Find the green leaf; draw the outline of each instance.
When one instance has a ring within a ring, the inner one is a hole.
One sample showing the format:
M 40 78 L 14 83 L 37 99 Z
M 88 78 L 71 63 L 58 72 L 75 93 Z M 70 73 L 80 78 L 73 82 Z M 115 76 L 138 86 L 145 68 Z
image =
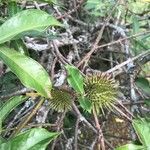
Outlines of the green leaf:
M 80 73 L 80 72 L 75 66 L 67 65 L 65 67 L 68 73 L 67 82 L 68 80 L 68 82 L 77 93 L 84 94 L 83 82 L 83 78 L 81 74 Z
M 137 86 L 143 90 L 146 94 L 149 94 L 150 92 L 150 86 L 149 82 L 146 78 L 140 77 L 135 81 Z
M 127 144 L 123 146 L 117 148 L 114 150 L 144 150 L 144 146 L 138 145 L 137 145 L 130 143 L 132 144 Z M 145 150 L 146 150 L 146 149 L 145 148 Z
M 150 47 L 148 43 L 142 39 L 138 38 L 140 39 L 137 38 L 136 39 L 132 39 L 133 43 L 132 46 L 133 44 L 133 50 L 135 54 L 135 55 L 139 54 L 143 51 L 145 51 L 149 49 Z M 141 49 L 142 49 L 142 50 L 141 51 Z
M 0 150 L 45 150 L 47 146 L 52 140 L 56 139 L 59 134 L 60 133 L 53 132 L 49 132 L 45 129 L 41 128 L 33 128 L 18 135 L 7 142 L 0 145 Z
M 134 40 L 136 45 L 138 46 L 140 50 L 142 49 L 146 50 L 145 51 L 149 49 L 150 48 L 149 45 L 147 45 L 144 41 L 139 39 L 140 40 L 136 39 L 132 39 Z M 140 51 L 140 52 L 141 52 L 142 51 Z
M 10 42 L 10 47 L 15 49 L 15 50 L 20 52 L 22 54 L 29 56 L 29 53 L 27 48 L 22 40 L 23 39 L 17 39 L 19 40 L 14 40 Z
M 144 2 L 140 1 L 133 1 L 131 0 L 128 6 L 128 9 L 132 11 L 133 13 L 134 14 L 139 13 L 139 9 L 140 10 L 140 14 L 141 14 L 146 11 L 149 10 L 149 3 L 145 3 L 144 0 L 142 1 Z
M 51 83 L 48 73 L 45 70 L 40 64 L 31 58 L 24 55 L 14 50 L 4 46 L 1 46 L 0 49 L 0 57 L 4 62 L 11 70 L 13 73 L 17 75 L 17 76 L 20 80 L 25 86 L 33 89 L 39 93 L 43 96 L 49 98 L 51 97 L 50 92 L 52 86 Z
M 17 7 L 17 3 L 14 1 L 12 1 L 8 3 L 8 16 L 11 17 L 13 16 L 20 11 L 21 11 L 21 9 L 18 5 Z
M 144 101 L 147 106 L 150 107 L 150 99 L 145 99 Z
M 135 34 L 139 32 L 140 28 L 140 26 L 138 18 L 137 19 L 136 15 L 133 15 L 132 18 L 133 23 L 132 26 L 133 30 L 133 34 Z
M 88 112 L 91 113 L 92 107 L 92 103 L 87 99 L 85 98 L 87 97 L 82 97 L 79 99 L 80 105 L 81 107 Z
M 0 145 L 5 142 L 5 138 L 4 140 L 0 135 Z
M 21 34 L 27 31 L 37 30 L 39 31 L 44 30 L 49 26 L 61 26 L 61 24 L 52 16 L 51 16 L 45 12 L 40 10 L 32 9 L 28 9 L 30 10 L 25 10 L 18 13 L 14 16 L 12 17 L 3 24 L 0 27 L 0 44 L 10 40 L 17 36 L 19 34 Z
M 0 119 L 1 123 L 2 123 L 9 113 L 16 107 L 27 99 L 27 97 L 23 96 L 15 96 L 17 97 L 13 97 L 11 98 L 3 104 L 0 108 Z M 1 124 L 0 127 L 1 129 Z
M 19 40 L 14 40 L 10 43 L 11 47 L 12 47 L 18 51 L 19 51 L 23 54 L 29 55 L 28 51 L 25 45 L 21 39 L 17 39 Z M 10 1 L 8 4 L 8 15 L 10 18 L 16 14 L 17 13 L 21 11 L 21 8 L 16 4 L 18 3 L 14 1 Z
M 100 2 L 99 0 L 88 0 L 86 3 L 85 8 L 89 10 L 91 9 L 95 9 L 98 4 L 99 6 Z
M 150 121 L 149 121 L 144 118 L 140 118 L 140 119 L 133 120 L 133 123 L 132 123 L 135 130 L 140 140 L 143 145 L 148 147 L 149 146 L 150 148 Z

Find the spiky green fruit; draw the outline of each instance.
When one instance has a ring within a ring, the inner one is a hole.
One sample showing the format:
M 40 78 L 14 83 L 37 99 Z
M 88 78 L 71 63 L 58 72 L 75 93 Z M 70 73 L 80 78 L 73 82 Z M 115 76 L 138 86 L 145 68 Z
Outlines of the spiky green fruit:
M 90 76 L 87 76 L 85 82 L 85 89 L 86 97 L 90 100 L 92 104 L 92 108 L 94 108 L 99 115 L 100 110 L 101 110 L 103 114 L 105 108 L 110 109 L 112 109 L 112 105 L 116 100 L 118 92 L 118 86 L 115 81 L 115 80 L 111 78 L 111 76 L 105 73 L 97 73 Z
M 52 89 L 51 93 L 52 97 L 52 99 L 50 99 L 49 104 L 50 102 L 50 107 L 55 110 L 59 112 L 62 112 L 67 111 L 71 109 L 71 103 L 72 103 L 71 99 L 71 95 L 65 91 L 58 89 L 54 88 L 56 89 Z

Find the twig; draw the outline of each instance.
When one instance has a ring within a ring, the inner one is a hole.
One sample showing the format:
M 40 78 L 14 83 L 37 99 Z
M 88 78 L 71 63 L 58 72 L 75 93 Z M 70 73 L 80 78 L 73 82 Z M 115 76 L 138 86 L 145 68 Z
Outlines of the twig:
M 25 103 L 25 104 L 17 113 L 14 117 L 12 121 L 8 122 L 10 123 L 8 124 L 6 130 L 8 128 L 12 128 L 10 127 L 17 125 L 15 124 L 19 124 L 17 123 L 20 122 L 27 114 L 28 116 L 28 112 L 33 109 L 36 104 L 35 104 L 30 107 L 29 106 L 29 102 L 30 102 L 32 101 L 28 99 Z M 5 132 L 4 136 L 8 135 L 8 132 Z
M 150 33 L 150 31 L 144 31 L 146 32 L 141 32 L 127 37 L 114 41 L 110 42 L 111 43 L 104 44 L 100 46 L 97 46 L 96 49 L 98 49 L 108 46 L 116 44 L 129 39 L 138 37 L 139 36 L 140 36 Z
M 3 100 L 8 99 L 14 96 L 21 95 L 26 93 L 32 91 L 31 89 L 24 88 L 22 89 L 17 91 L 10 94 L 0 96 L 0 99 Z
M 101 127 L 98 120 L 97 114 L 95 110 L 95 108 L 93 108 L 93 114 L 95 121 L 96 127 L 98 131 L 99 134 L 98 137 L 97 150 L 105 150 L 104 138 L 103 135 Z
M 116 8 L 116 7 L 118 4 L 119 0 L 118 1 L 109 14 L 104 23 L 100 31 L 99 32 L 94 44 L 93 45 L 92 49 L 88 52 L 84 58 L 78 63 L 77 67 L 80 67 L 84 62 L 88 62 L 89 59 L 93 52 L 95 51 L 98 44 L 102 37 L 105 27 L 109 21 L 111 17 L 112 13 Z
M 83 115 L 82 115 L 77 107 L 73 101 L 72 106 L 73 108 L 80 120 L 81 121 L 85 123 L 88 127 L 96 133 L 97 133 L 97 130 L 91 125 L 92 124 L 88 122 Z
M 96 144 L 98 137 L 96 137 L 93 141 L 90 147 L 90 150 L 94 150 L 94 147 Z
M 132 119 L 130 118 L 117 107 L 113 104 L 111 104 L 114 109 L 116 109 L 117 113 L 118 112 L 124 117 L 131 122 L 132 122 Z
M 58 60 L 57 56 L 53 61 L 53 63 L 51 69 L 51 80 L 53 81 L 54 80 L 54 76 L 55 72 L 54 71 L 56 63 Z
M 136 102 L 131 102 L 131 100 L 127 102 L 122 102 L 123 105 L 138 105 L 146 103 L 143 101 L 145 100 L 141 100 Z
M 75 129 L 75 133 L 74 144 L 74 150 L 78 150 L 78 129 L 80 120 L 79 116 L 76 121 Z
M 110 142 L 108 142 L 104 137 L 104 140 L 106 144 L 110 149 L 110 150 L 114 150 L 115 149 Z
M 70 11 L 70 10 L 66 13 L 65 14 L 58 17 L 57 18 L 57 19 L 61 19 L 73 13 L 74 12 L 79 8 L 80 8 L 81 4 L 85 1 L 83 0 L 81 0 L 77 6 L 76 5 L 76 9 L 75 7 L 74 9 Z
M 56 53 L 61 62 L 65 65 L 67 64 L 67 59 L 60 53 L 58 48 L 55 42 L 56 41 L 52 41 L 52 43 L 54 47 Z
M 61 130 L 59 129 L 61 129 L 64 117 L 65 117 L 66 111 L 62 113 L 61 116 L 56 124 L 57 124 L 57 129 L 56 130 L 57 132 Z M 55 139 L 53 142 L 52 147 L 51 145 L 51 150 L 54 150 L 56 144 L 58 139 Z
M 73 101 L 72 106 L 73 108 L 80 120 L 82 122 L 90 128 L 93 132 L 97 134 L 97 129 L 96 131 L 95 127 L 92 126 L 91 123 L 88 122 L 83 115 L 82 115 L 77 107 Z M 105 139 L 104 140 L 108 147 L 109 146 L 111 149 L 112 147 L 109 142 Z
M 133 114 L 123 105 L 121 101 L 118 101 L 118 104 L 130 115 L 134 118 Z
M 40 123 L 36 124 L 29 124 L 23 127 L 25 128 L 38 127 L 42 127 L 40 126 L 47 127 L 56 127 L 56 124 L 44 123 Z M 0 133 L 5 132 L 12 131 L 13 130 L 17 130 L 17 127 L 15 127 L 13 128 L 2 129 L 0 132 Z
M 121 68 L 129 63 L 138 59 L 139 58 L 149 54 L 150 53 L 150 49 L 147 50 L 147 51 L 140 54 L 132 58 L 130 58 L 122 63 L 118 65 L 116 65 L 116 66 L 112 68 L 105 72 L 108 73 L 112 73 L 117 70 Z
M 114 135 L 108 134 L 104 134 L 104 135 L 109 137 L 118 139 L 123 140 L 132 141 L 132 138 L 122 137 Z
M 41 106 L 45 100 L 46 99 L 42 98 L 41 99 L 39 102 L 32 111 L 29 116 L 28 116 L 17 126 L 17 130 L 13 133 L 12 133 L 11 137 L 14 136 L 16 136 L 25 126 L 31 119 L 36 113 Z
M 74 49 L 74 53 L 72 54 L 71 53 L 71 52 L 68 53 L 72 55 L 70 55 L 69 54 L 68 57 L 67 62 L 66 60 L 67 63 L 71 63 L 74 55 L 74 58 L 76 53 L 77 58 L 80 58 L 78 54 L 78 51 L 77 46 L 75 41 L 77 41 L 73 38 L 73 34 L 70 28 L 69 29 L 69 25 L 65 19 L 62 19 L 63 23 L 64 24 L 66 28 L 66 32 L 68 33 L 70 43 L 72 43 Z M 54 8 L 59 15 L 61 15 L 61 12 L 57 9 L 59 8 L 55 7 Z M 72 56 L 70 57 L 69 57 L 69 56 Z M 70 60 L 69 58 L 70 58 L 71 58 Z
M 149 60 L 150 62 L 150 49 L 132 58 L 130 58 L 120 64 L 119 64 L 108 70 L 105 72 L 109 74 L 109 73 L 113 73 L 113 75 L 114 77 L 124 72 L 124 70 L 122 69 L 120 69 L 129 63 L 133 61 L 139 60 L 138 61 L 139 63 L 143 65 L 144 64 L 148 62 Z M 101 71 L 94 69 L 89 68 L 85 71 L 88 73 L 89 72 L 97 73 L 101 73 Z

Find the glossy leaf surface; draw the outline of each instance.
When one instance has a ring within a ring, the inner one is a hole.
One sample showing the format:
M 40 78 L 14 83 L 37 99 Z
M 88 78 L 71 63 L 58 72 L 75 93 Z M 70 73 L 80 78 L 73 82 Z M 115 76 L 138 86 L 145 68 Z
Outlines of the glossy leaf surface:
M 12 110 L 27 99 L 27 97 L 23 96 L 16 96 L 11 98 L 3 104 L 0 108 L 0 119 L 2 123 L 3 121 Z
M 84 94 L 83 82 L 83 78 L 79 71 L 76 67 L 70 65 L 66 65 L 65 67 L 67 71 L 68 75 L 67 80 L 68 82 L 71 86 L 77 93 Z
M 90 113 L 91 113 L 92 108 L 92 104 L 86 97 L 82 97 L 79 99 L 80 105 L 85 111 L 86 111 Z
M 10 40 L 14 38 L 20 34 L 26 35 L 25 34 L 25 32 L 28 31 L 37 30 L 39 31 L 44 30 L 49 26 L 60 26 L 61 24 L 52 16 L 51 16 L 45 12 L 40 10 L 32 9 L 28 9 L 30 10 L 24 10 L 18 13 L 12 17 L 0 26 L 0 44 Z
M 0 57 L 4 62 L 11 70 L 13 73 L 17 75 L 17 76 L 20 80 L 25 86 L 35 90 L 43 96 L 48 98 L 52 97 L 50 96 L 51 86 L 51 82 L 48 74 L 42 66 L 37 62 L 31 58 L 24 55 L 14 50 L 4 46 L 1 46 L 0 49 Z
M 135 130 L 142 144 L 148 147 L 150 147 L 150 121 L 149 121 L 144 118 L 139 118 L 141 119 L 134 120 L 133 123 L 132 123 Z
M 7 142 L 0 145 L 0 150 L 45 150 L 48 144 L 60 134 L 58 133 L 53 132 L 49 132 L 45 129 L 41 128 L 35 128 L 31 129 L 22 133 L 17 136 L 13 138 Z
M 117 148 L 114 150 L 144 150 L 144 147 L 140 145 L 136 145 L 131 143 L 132 144 L 127 144 L 123 146 Z

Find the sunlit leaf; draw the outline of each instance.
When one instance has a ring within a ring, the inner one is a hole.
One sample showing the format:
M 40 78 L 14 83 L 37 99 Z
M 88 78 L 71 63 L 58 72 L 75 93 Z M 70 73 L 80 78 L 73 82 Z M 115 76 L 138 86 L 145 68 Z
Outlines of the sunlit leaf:
M 139 118 L 141 119 L 134 119 L 132 123 L 133 126 L 139 138 L 139 139 L 142 144 L 143 145 L 136 145 L 132 143 L 124 145 L 115 149 L 116 150 L 149 150 L 150 148 L 150 120 L 143 118 Z
M 131 142 L 131 144 L 127 144 L 123 146 L 117 148 L 114 150 L 144 150 L 144 146 L 132 144 Z
M 33 89 L 39 93 L 43 96 L 48 98 L 52 96 L 50 96 L 51 86 L 52 86 L 51 83 L 48 73 L 45 70 L 40 64 L 31 58 L 24 55 L 14 50 L 4 46 L 1 46 L 0 49 L 0 57 L 4 62 L 11 70 L 13 73 L 17 75 L 17 76 L 20 80 L 25 86 Z
M 83 83 L 83 78 L 79 70 L 75 67 L 70 65 L 66 65 L 65 67 L 67 71 L 68 75 L 67 80 L 68 82 L 72 87 L 75 91 L 81 94 L 85 93 L 84 92 Z
M 20 34 L 26 35 L 25 34 L 26 31 L 30 31 L 34 30 L 36 31 L 40 31 L 40 32 L 45 30 L 48 26 L 60 26 L 61 24 L 52 16 L 51 16 L 45 12 L 40 10 L 32 9 L 28 9 L 30 10 L 24 10 L 18 13 L 12 17 L 0 26 L 0 44 L 10 40 L 14 38 Z
M 86 111 L 90 113 L 91 113 L 92 108 L 92 104 L 86 97 L 82 97 L 79 99 L 80 105 L 85 111 Z
M 16 49 L 16 50 L 21 52 L 23 54 L 29 55 L 28 51 L 25 45 L 21 39 L 16 40 L 11 41 L 11 43 L 10 44 L 12 48 Z M 13 1 L 12 1 L 8 3 L 8 14 L 9 18 L 10 18 L 20 11 L 21 11 L 21 9 L 17 4 L 17 2 Z
M 132 19 L 133 23 L 132 27 L 133 29 L 133 33 L 135 34 L 139 32 L 140 26 L 138 19 L 136 16 L 137 15 L 133 15 Z
M 132 123 L 135 130 L 140 140 L 143 145 L 148 147 L 149 146 L 150 148 L 150 121 L 149 121 L 144 118 L 140 118 L 140 119 L 133 120 L 133 123 Z
M 150 0 L 140 0 L 143 2 L 150 2 Z
M 6 101 L 0 108 L 0 117 L 1 123 L 2 123 L 9 113 L 16 107 L 21 103 L 25 101 L 27 98 L 28 97 L 22 96 L 17 96 L 13 97 Z M 1 124 L 0 127 L 1 129 Z
M 47 146 L 52 140 L 56 139 L 59 134 L 60 133 L 53 132 L 49 132 L 45 129 L 41 128 L 33 128 L 18 135 L 7 142 L 0 145 L 0 150 L 45 150 Z

